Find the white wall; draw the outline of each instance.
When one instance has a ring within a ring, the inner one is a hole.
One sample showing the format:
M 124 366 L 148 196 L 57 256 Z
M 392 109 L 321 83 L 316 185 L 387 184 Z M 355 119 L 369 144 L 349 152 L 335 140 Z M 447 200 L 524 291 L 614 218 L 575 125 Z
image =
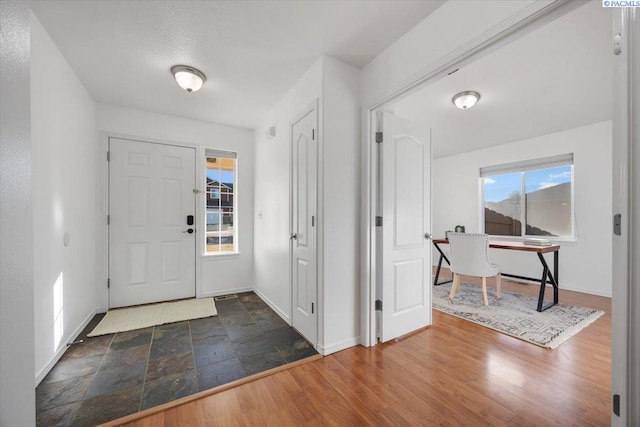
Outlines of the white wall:
M 323 177 L 320 190 L 323 198 L 323 266 L 322 271 L 324 318 L 320 317 L 320 322 L 324 325 L 323 352 L 327 354 L 358 344 L 360 336 L 360 265 L 359 230 L 360 164 L 359 149 L 360 144 L 359 119 L 359 70 L 347 64 L 326 56 L 323 63 L 323 109 L 324 115 L 323 134 Z
M 97 107 L 97 127 L 102 139 L 110 135 L 134 137 L 141 140 L 179 143 L 198 146 L 198 164 L 204 169 L 204 149 L 209 148 L 236 151 L 238 155 L 238 170 L 236 187 L 238 192 L 238 230 L 240 255 L 201 255 L 205 248 L 197 248 L 199 271 L 195 272 L 200 278 L 201 288 L 198 296 L 210 296 L 227 294 L 252 289 L 254 256 L 253 239 L 254 162 L 253 131 L 249 130 L 189 119 L 99 103 Z M 106 195 L 106 160 L 100 165 L 103 169 L 102 187 L 100 191 Z M 106 259 L 106 236 L 104 232 L 100 248 L 103 259 Z M 199 198 L 202 202 L 202 211 L 198 212 L 201 219 L 204 214 L 204 193 L 200 193 Z M 106 309 L 107 299 L 107 292 L 102 293 L 102 306 Z M 202 181 L 199 188 L 204 191 L 204 173 Z M 105 216 L 107 203 L 102 202 Z
M 3 0 L 0 4 L 0 24 L 2 35 L 0 46 L 0 300 L 0 426 L 30 426 L 35 424 L 34 355 L 33 256 L 33 238 L 30 144 L 30 40 L 30 27 L 29 4 L 23 1 Z
M 468 232 L 480 232 L 480 220 L 479 169 L 483 167 L 574 152 L 574 208 L 577 237 L 575 242 L 561 243 L 559 279 L 560 288 L 611 297 L 612 253 L 612 130 L 610 121 L 599 123 L 480 150 L 434 160 L 433 236 L 444 236 L 445 230 L 452 230 L 456 224 L 464 224 Z M 501 266 L 504 272 L 532 277 L 541 276 L 540 263 L 533 254 L 509 251 L 491 250 L 492 261 Z M 552 265 L 552 256 L 547 255 L 547 262 Z M 434 250 L 434 264 L 438 259 Z
M 95 104 L 66 61 L 36 18 L 32 14 L 31 29 L 32 58 L 31 67 L 31 105 L 34 256 L 35 308 L 35 363 L 37 382 L 43 377 L 66 348 L 66 343 L 71 341 L 98 308 L 98 287 L 100 283 L 97 266 L 96 251 L 98 230 L 97 215 L 97 199 L 98 177 L 95 123 Z M 65 232 L 70 238 L 67 248 L 62 242 Z
M 254 213 L 255 231 L 254 247 L 255 251 L 255 262 L 254 285 L 255 291 L 276 311 L 285 319 L 290 322 L 291 310 L 291 297 L 289 260 L 290 206 L 289 196 L 290 174 L 290 126 L 293 119 L 314 100 L 322 97 L 322 59 L 319 59 L 269 112 L 255 131 L 255 209 Z M 266 139 L 266 131 L 271 126 L 276 126 L 277 131 L 275 139 Z M 320 111 L 319 127 L 321 127 L 322 111 Z M 319 133 L 320 142 L 323 134 Z

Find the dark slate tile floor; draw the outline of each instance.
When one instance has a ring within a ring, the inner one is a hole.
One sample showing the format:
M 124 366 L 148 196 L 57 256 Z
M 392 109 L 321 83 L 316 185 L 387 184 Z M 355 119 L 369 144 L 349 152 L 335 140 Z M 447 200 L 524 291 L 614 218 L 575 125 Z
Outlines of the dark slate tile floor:
M 255 294 L 251 292 L 239 294 L 238 298 L 215 302 L 219 316 L 164 325 L 105 336 L 90 338 L 86 336 L 100 321 L 104 315 L 95 316 L 79 337 L 84 343 L 72 345 L 36 389 L 37 426 L 93 426 L 288 363 L 317 354 L 313 347 L 275 313 Z

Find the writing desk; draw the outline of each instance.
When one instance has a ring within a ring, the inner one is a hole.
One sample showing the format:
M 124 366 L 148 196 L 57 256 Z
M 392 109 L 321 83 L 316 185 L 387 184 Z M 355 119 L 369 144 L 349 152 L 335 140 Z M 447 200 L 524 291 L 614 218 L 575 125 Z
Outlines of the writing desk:
M 539 313 L 558 303 L 559 254 L 560 245 L 543 246 L 527 245 L 521 242 L 493 241 L 489 241 L 489 248 L 529 252 L 533 252 L 537 254 L 543 268 L 543 273 L 541 279 L 505 273 L 501 273 L 502 276 L 533 281 L 539 281 L 540 287 L 537 309 Z M 446 239 L 433 239 L 432 241 L 440 256 L 433 285 L 438 286 L 446 283 L 450 283 L 452 280 L 438 282 L 439 275 L 443 260 L 450 264 L 449 260 L 439 246 L 441 244 L 447 244 L 450 242 Z M 552 302 L 544 303 L 544 296 L 547 282 L 547 278 L 553 287 L 554 297 Z M 554 268 L 552 273 L 543 255 L 552 251 L 554 255 Z

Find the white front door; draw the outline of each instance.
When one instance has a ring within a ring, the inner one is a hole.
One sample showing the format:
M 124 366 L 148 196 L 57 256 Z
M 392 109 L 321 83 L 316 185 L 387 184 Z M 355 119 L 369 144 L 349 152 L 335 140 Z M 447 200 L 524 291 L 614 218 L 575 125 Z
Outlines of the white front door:
M 383 138 L 381 150 L 381 206 L 382 210 L 381 275 L 382 310 L 381 341 L 385 342 L 425 326 L 431 323 L 431 240 L 431 151 L 430 130 L 387 113 L 383 114 Z
M 317 267 L 316 258 L 316 195 L 317 123 L 317 111 L 314 103 L 303 115 L 292 124 L 292 215 L 291 250 L 292 256 L 291 263 L 292 273 L 292 324 L 309 342 L 315 345 L 317 338 L 317 284 L 316 271 Z
M 121 139 L 109 138 L 110 159 L 109 166 L 109 275 L 110 279 L 109 304 L 111 308 L 178 299 L 195 296 L 195 218 L 192 225 L 187 225 L 187 217 L 195 215 L 195 149 L 191 148 Z

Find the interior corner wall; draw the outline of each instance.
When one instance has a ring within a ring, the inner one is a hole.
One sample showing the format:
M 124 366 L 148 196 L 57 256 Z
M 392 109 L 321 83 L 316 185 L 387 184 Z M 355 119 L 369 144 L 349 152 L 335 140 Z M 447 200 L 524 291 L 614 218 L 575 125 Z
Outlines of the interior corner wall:
M 359 244 L 360 226 L 360 157 L 359 70 L 345 63 L 330 57 L 324 57 L 323 68 L 323 131 L 322 174 L 323 262 L 323 308 L 321 321 L 324 326 L 323 354 L 329 354 L 360 343 L 360 248 Z
M 211 148 L 238 152 L 237 163 L 238 219 L 239 255 L 204 255 L 204 248 L 200 247 L 196 249 L 196 254 L 201 259 L 195 264 L 201 268 L 195 274 L 201 278 L 201 290 L 200 297 L 216 296 L 251 290 L 253 288 L 254 238 L 253 208 L 254 200 L 254 134 L 252 130 L 179 117 L 112 105 L 97 103 L 97 127 L 102 139 L 108 136 L 130 137 L 144 141 L 173 143 L 197 146 L 197 165 L 204 167 L 204 149 Z M 105 169 L 102 185 L 97 191 L 106 193 L 108 186 Z M 106 289 L 101 298 L 105 307 L 107 303 L 107 294 Z M 106 240 L 99 245 L 103 252 L 108 248 Z M 202 182 L 198 188 L 203 189 L 206 183 Z M 108 206 L 103 206 L 105 216 Z M 199 214 L 204 215 L 204 206 Z M 105 253 L 101 259 L 107 259 Z M 102 165 L 106 169 L 106 161 Z
M 35 426 L 34 354 L 33 255 L 32 189 L 31 178 L 30 141 L 30 22 L 29 3 L 17 0 L 2 0 L 0 4 L 0 24 L 2 35 L 0 46 L 0 300 L 0 426 Z
M 322 58 L 311 67 L 270 111 L 255 130 L 255 206 L 254 219 L 255 227 L 254 250 L 255 258 L 254 289 L 278 314 L 290 323 L 291 319 L 291 290 L 289 260 L 290 242 L 290 202 L 289 198 L 290 168 L 291 122 L 312 102 L 319 98 L 319 128 L 322 120 Z M 266 136 L 267 129 L 272 126 L 276 126 L 276 136 L 270 140 Z M 319 133 L 320 142 L 323 136 Z
M 480 232 L 480 213 L 481 209 L 479 181 L 479 171 L 481 167 L 496 165 L 574 152 L 574 208 L 577 237 L 575 242 L 562 242 L 559 254 L 559 288 L 610 297 L 612 292 L 612 165 L 612 125 L 610 120 L 586 126 L 434 160 L 433 189 L 434 236 L 444 236 L 445 230 L 452 230 L 455 225 L 463 224 L 468 232 Z M 539 262 L 528 253 L 517 253 L 513 251 L 491 250 L 492 261 L 502 267 L 503 272 L 532 277 L 540 277 L 541 269 Z M 553 264 L 553 258 L 548 255 L 547 263 Z M 434 265 L 438 263 L 436 254 L 434 250 Z
M 33 13 L 31 27 L 32 60 L 31 65 L 32 163 L 34 250 L 35 311 L 35 359 L 36 379 L 38 383 L 65 350 L 67 345 L 90 319 L 98 307 L 98 288 L 100 284 L 96 260 L 96 252 L 98 229 L 96 202 L 97 168 L 95 120 L 95 103 Z M 69 241 L 65 245 L 65 234 Z

